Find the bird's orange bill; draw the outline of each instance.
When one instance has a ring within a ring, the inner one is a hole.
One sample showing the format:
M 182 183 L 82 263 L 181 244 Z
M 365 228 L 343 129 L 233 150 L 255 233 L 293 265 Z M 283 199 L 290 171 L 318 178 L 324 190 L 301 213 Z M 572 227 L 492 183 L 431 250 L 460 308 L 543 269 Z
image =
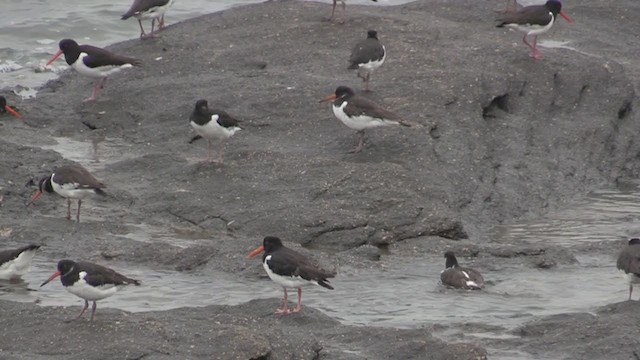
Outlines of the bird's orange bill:
M 62 50 L 58 50 L 54 55 L 46 64 L 46 66 L 48 66 L 60 56 L 63 54 Z
M 252 258 L 265 251 L 264 246 L 260 246 L 251 252 L 248 256 L 248 258 Z
M 565 12 L 561 10 L 559 14 L 564 18 L 570 23 L 573 23 L 573 21 Z
M 22 116 L 21 114 L 9 106 L 7 105 L 6 104 L 5 109 L 6 111 L 12 115 L 18 118 L 21 118 Z
M 56 278 L 61 275 L 61 272 L 59 271 L 57 271 L 52 275 L 44 282 L 39 286 L 41 287 L 45 285 Z
M 335 94 L 331 94 L 333 95 L 330 95 L 326 97 L 321 100 L 320 99 L 320 103 L 331 101 L 337 100 L 335 99 L 337 98 Z
M 26 206 L 28 206 L 35 202 L 35 201 L 39 199 L 40 196 L 42 196 L 43 192 L 39 190 L 37 190 L 34 194 L 29 202 Z

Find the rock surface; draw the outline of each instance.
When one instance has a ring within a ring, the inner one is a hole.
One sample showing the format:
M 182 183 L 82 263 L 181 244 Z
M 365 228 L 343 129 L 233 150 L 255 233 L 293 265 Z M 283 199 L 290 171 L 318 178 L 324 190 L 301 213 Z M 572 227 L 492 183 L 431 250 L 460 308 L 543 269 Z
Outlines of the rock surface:
M 634 1 L 585 0 L 566 7 L 576 24 L 559 23 L 544 38 L 567 41 L 570 48 L 544 48 L 544 60 L 533 61 L 516 33 L 493 27 L 494 10 L 504 1 L 420 1 L 396 7 L 349 6 L 349 21 L 341 26 L 322 21 L 330 6 L 312 2 L 276 1 L 236 8 L 169 26 L 156 41 L 133 40 L 111 46 L 111 50 L 142 59 L 145 65 L 111 77 L 97 103 L 81 103 L 91 90 L 90 80 L 70 72 L 44 86 L 37 99 L 20 104 L 24 122 L 2 117 L 0 143 L 4 156 L 0 159 L 1 229 L 9 229 L 6 246 L 27 242 L 44 243 L 43 253 L 54 262 L 62 257 L 119 262 L 185 271 L 224 271 L 245 278 L 264 276 L 259 265 L 244 258 L 268 234 L 305 247 L 323 262 L 373 267 L 380 255 L 369 247 L 400 246 L 409 241 L 436 252 L 460 240 L 491 258 L 526 256 L 531 266 L 544 268 L 575 261 L 566 251 L 525 246 L 485 247 L 488 227 L 557 208 L 595 188 L 639 175 L 640 142 L 634 140 L 640 128 L 637 114 L 638 48 L 629 45 L 629 34 L 640 34 L 640 6 Z M 94 358 L 90 344 L 100 345 L 115 358 L 192 358 L 315 359 L 401 358 L 481 359 L 484 350 L 472 344 L 446 344 L 431 337 L 430 331 L 347 327 L 309 308 L 304 314 L 280 319 L 270 313 L 276 302 L 253 301 L 246 304 L 134 314 L 100 310 L 101 322 L 73 327 L 58 322 L 72 311 L 1 302 L 3 321 L 8 316 L 0 341 L 1 353 L 13 358 Z M 412 128 L 384 128 L 367 132 L 367 145 L 361 154 L 348 154 L 356 135 L 334 118 L 329 105 L 317 102 L 340 85 L 362 87 L 355 73 L 346 70 L 350 47 L 374 27 L 389 53 L 386 64 L 373 75 L 370 97 L 419 125 Z M 64 220 L 65 201 L 52 195 L 28 208 L 24 206 L 35 189 L 30 181 L 69 161 L 79 161 L 107 185 L 108 198 L 85 201 L 80 226 Z M 187 143 L 192 134 L 187 120 L 196 100 L 203 98 L 243 120 L 242 130 L 228 142 L 224 167 L 199 163 L 206 157 L 206 142 Z M 630 354 L 633 334 L 619 330 L 619 354 Z M 560 348 L 565 357 L 587 353 L 588 347 Z M 26 343 L 33 333 L 44 331 L 52 340 Z M 528 352 L 545 347 L 536 337 L 526 348 Z M 579 323 L 583 315 L 562 315 Z M 119 339 L 114 344 L 102 342 L 106 336 Z M 71 341 L 61 340 L 71 331 Z

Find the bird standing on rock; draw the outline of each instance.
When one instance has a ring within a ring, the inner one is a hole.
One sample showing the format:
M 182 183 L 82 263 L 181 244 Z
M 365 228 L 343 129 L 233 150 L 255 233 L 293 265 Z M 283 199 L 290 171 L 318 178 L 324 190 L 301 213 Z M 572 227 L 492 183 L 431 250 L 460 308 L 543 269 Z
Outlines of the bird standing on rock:
M 361 78 L 365 84 L 365 91 L 369 91 L 369 80 L 372 73 L 384 63 L 386 56 L 385 47 L 382 45 L 377 37 L 377 33 L 374 29 L 367 32 L 367 38 L 356 44 L 352 51 L 350 58 L 350 65 L 348 69 L 358 69 L 357 76 Z
M 441 273 L 441 280 L 443 284 L 456 288 L 465 289 L 480 289 L 484 287 L 484 280 L 481 274 L 477 271 L 473 269 L 459 266 L 454 253 L 448 250 L 444 255 L 446 259 L 445 268 Z
M 640 283 L 640 238 L 636 237 L 629 239 L 628 246 L 623 249 L 620 254 L 617 261 L 617 266 L 618 270 L 624 273 L 625 279 L 629 285 L 629 301 L 631 299 L 633 288 L 633 284 L 637 284 Z
M 66 62 L 79 73 L 85 76 L 93 78 L 97 78 L 91 96 L 83 102 L 95 101 L 106 82 L 108 76 L 121 70 L 122 69 L 141 65 L 140 61 L 136 59 L 112 53 L 104 49 L 88 45 L 80 45 L 75 41 L 71 39 L 62 39 L 59 44 L 59 51 L 46 63 L 47 67 L 61 55 L 64 54 Z
M 125 20 L 131 17 L 136 17 L 138 20 L 141 32 L 140 39 L 143 39 L 155 36 L 154 30 L 156 18 L 158 21 L 158 31 L 164 29 L 164 14 L 173 3 L 174 0 L 135 0 L 130 9 L 126 13 L 122 15 L 121 19 Z M 145 32 L 141 21 L 147 19 L 152 19 L 151 33 L 147 34 Z
M 403 120 L 396 114 L 382 108 L 371 100 L 356 94 L 351 88 L 344 86 L 339 86 L 335 91 L 335 93 L 324 98 L 319 102 L 333 102 L 332 108 L 334 115 L 348 127 L 356 130 L 359 137 L 358 145 L 349 152 L 356 153 L 361 152 L 364 147 L 364 137 L 366 129 L 384 126 L 400 125 L 408 127 L 412 125 Z
M 68 208 L 67 211 L 67 219 L 71 220 L 71 199 L 78 199 L 78 206 L 76 219 L 79 224 L 81 202 L 85 197 L 92 194 L 105 195 L 104 191 L 102 190 L 105 186 L 83 167 L 79 165 L 68 165 L 57 168 L 51 175 L 43 177 L 39 182 L 38 189 L 31 199 L 27 206 L 33 203 L 45 192 L 51 193 L 54 192 L 67 199 Z
M 190 143 L 201 138 L 206 138 L 208 141 L 208 156 L 207 161 L 213 163 L 212 154 L 212 140 L 217 140 L 220 142 L 219 157 L 219 163 L 223 165 L 225 143 L 227 139 L 234 135 L 238 131 L 242 129 L 239 126 L 239 121 L 224 111 L 208 108 L 208 102 L 205 100 L 198 100 L 190 117 L 190 124 L 198 135 L 191 139 Z
M 257 248 L 249 254 L 249 258 L 253 258 L 264 251 L 262 259 L 263 266 L 270 279 L 283 287 L 284 291 L 284 303 L 282 308 L 277 308 L 275 313 L 282 314 L 287 314 L 291 312 L 299 312 L 301 309 L 301 287 L 312 284 L 321 286 L 331 290 L 335 289 L 328 282 L 328 278 L 333 278 L 335 274 L 321 269 L 315 266 L 303 255 L 295 251 L 284 246 L 278 237 L 268 236 L 263 239 L 263 245 Z M 293 309 L 289 309 L 288 304 L 288 299 L 287 288 L 296 288 L 298 295 L 297 306 Z
M 20 119 L 22 115 L 14 109 L 8 105 L 5 97 L 4 96 L 0 96 L 0 112 L 7 112 L 12 115 Z
M 126 285 L 140 285 L 140 281 L 125 276 L 111 269 L 93 263 L 81 261 L 77 262 L 70 260 L 60 260 L 57 265 L 57 271 L 41 284 L 41 287 L 45 285 L 59 276 L 61 277 L 61 282 L 67 291 L 85 300 L 85 306 L 77 317 L 68 321 L 76 320 L 80 318 L 89 306 L 89 301 L 93 301 L 92 311 L 90 321 L 93 321 L 97 305 L 96 301 L 109 297 L 116 293 L 119 287 Z
M 554 24 L 558 13 L 570 23 L 574 22 L 561 10 L 562 6 L 560 0 L 549 0 L 543 5 L 537 5 L 525 7 L 516 12 L 508 12 L 495 20 L 499 22 L 496 27 L 512 27 L 525 33 L 523 41 L 531 50 L 530 56 L 536 59 L 541 59 L 542 55 L 537 48 L 537 36 L 547 32 Z M 527 41 L 527 36 L 534 36 L 532 44 Z

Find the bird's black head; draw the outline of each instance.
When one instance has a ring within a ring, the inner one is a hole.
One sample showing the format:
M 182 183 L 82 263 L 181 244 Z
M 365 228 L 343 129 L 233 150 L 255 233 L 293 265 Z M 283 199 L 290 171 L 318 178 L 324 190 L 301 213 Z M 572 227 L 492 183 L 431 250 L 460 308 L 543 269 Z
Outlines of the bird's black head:
M 636 237 L 633 237 L 628 240 L 628 245 L 639 245 L 640 243 L 640 238 Z
M 459 266 L 455 255 L 453 251 L 446 251 L 444 255 L 445 259 L 446 257 L 445 268 L 450 268 Z
M 197 101 L 195 107 L 195 111 L 199 113 L 205 113 L 208 109 L 208 104 L 207 100 L 202 99 Z
M 64 39 L 59 42 L 59 48 L 61 52 L 65 55 L 65 61 L 70 65 L 74 63 L 79 57 L 81 53 L 80 48 L 77 42 L 71 39 Z M 49 64 L 59 56 L 59 53 L 50 60 L 48 64 Z
M 5 108 L 7 106 L 7 102 L 5 97 L 4 96 L 0 96 L 0 112 L 4 112 L 6 111 Z
M 372 38 L 377 39 L 377 31 L 375 30 L 368 30 L 367 35 L 368 38 Z
M 336 99 L 352 97 L 355 94 L 353 90 L 350 88 L 346 86 L 340 86 L 336 88 L 335 93 Z
M 63 278 L 66 275 L 70 274 L 74 269 L 76 265 L 77 264 L 73 261 L 64 259 L 66 260 L 60 260 L 57 265 L 57 268 Z
M 562 5 L 560 0 L 548 0 L 545 5 L 546 8 L 556 16 L 561 11 Z
M 59 49 L 65 53 L 66 55 L 67 51 L 70 51 L 79 50 L 79 46 L 77 42 L 71 39 L 62 39 L 59 43 Z
M 272 236 L 268 236 L 264 238 L 263 242 L 263 246 L 266 253 L 268 253 L 276 250 L 282 247 L 283 247 L 282 241 L 277 237 Z
M 38 186 L 39 191 L 42 192 L 46 192 L 50 193 L 54 192 L 51 182 L 51 177 L 50 175 L 44 177 L 40 179 Z

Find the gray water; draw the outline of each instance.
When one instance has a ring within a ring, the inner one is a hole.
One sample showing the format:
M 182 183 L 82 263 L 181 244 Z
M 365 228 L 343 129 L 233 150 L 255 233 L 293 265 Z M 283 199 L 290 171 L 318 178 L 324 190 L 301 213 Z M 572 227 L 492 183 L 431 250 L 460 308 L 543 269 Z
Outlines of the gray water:
M 304 304 L 319 309 L 346 324 L 386 326 L 400 328 L 413 328 L 433 323 L 448 324 L 483 323 L 511 329 L 535 317 L 560 313 L 589 311 L 606 304 L 625 300 L 628 290 L 615 266 L 616 247 L 610 255 L 584 255 L 578 257 L 579 264 L 543 270 L 532 269 L 526 266 L 505 266 L 493 271 L 484 271 L 484 277 L 492 283 L 483 291 L 461 291 L 443 288 L 438 282 L 443 260 L 439 255 L 429 258 L 415 258 L 397 257 L 392 254 L 382 260 L 385 266 L 380 268 L 364 269 L 341 267 L 339 276 L 332 282 L 336 289 L 330 292 L 318 287 L 304 291 Z M 257 298 L 282 297 L 282 289 L 268 280 L 258 281 L 224 273 L 202 275 L 197 272 L 189 273 L 134 267 L 122 264 L 115 266 L 119 271 L 143 281 L 144 287 L 127 287 L 114 296 L 101 301 L 100 307 L 111 307 L 135 312 L 154 310 L 165 310 L 184 306 L 233 305 Z M 586 242 L 619 239 L 620 227 L 633 228 L 640 224 L 638 217 L 628 214 L 640 214 L 640 206 L 636 200 L 640 194 L 640 190 L 635 188 L 628 191 L 607 190 L 595 192 L 579 203 L 539 220 L 496 228 L 497 241 L 510 243 L 537 242 L 573 245 Z M 32 270 L 24 279 L 29 287 L 37 291 L 0 291 L 0 299 L 24 302 L 37 302 L 43 306 L 81 305 L 82 301 L 64 290 L 58 281 L 42 288 L 36 287 L 54 271 L 55 260 L 36 257 Z M 505 337 L 505 332 L 476 334 L 480 337 Z M 254 266 L 261 266 L 256 259 Z

